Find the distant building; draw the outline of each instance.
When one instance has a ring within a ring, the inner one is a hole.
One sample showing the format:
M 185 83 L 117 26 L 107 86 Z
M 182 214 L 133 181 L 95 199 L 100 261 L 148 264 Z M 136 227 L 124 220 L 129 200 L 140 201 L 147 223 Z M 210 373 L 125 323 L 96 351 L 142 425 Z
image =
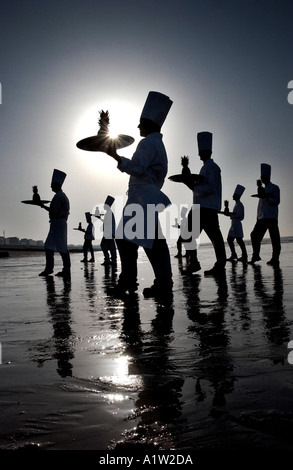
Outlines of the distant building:
M 31 246 L 43 247 L 45 245 L 44 244 L 43 240 L 35 240 L 26 238 L 22 238 L 20 239 L 17 237 L 8 237 L 0 236 L 0 246 L 4 245 Z
M 20 244 L 25 245 L 31 246 L 35 246 L 36 245 L 36 241 L 31 239 L 24 238 L 20 240 Z
M 17 237 L 9 237 L 5 239 L 6 243 L 6 244 L 13 245 L 18 245 L 19 243 L 19 238 Z

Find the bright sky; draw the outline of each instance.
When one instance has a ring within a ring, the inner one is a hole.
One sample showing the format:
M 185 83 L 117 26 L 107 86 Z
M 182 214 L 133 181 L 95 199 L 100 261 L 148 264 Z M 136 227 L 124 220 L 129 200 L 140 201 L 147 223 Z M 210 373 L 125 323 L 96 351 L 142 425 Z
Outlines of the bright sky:
M 250 197 L 256 190 L 256 180 L 260 175 L 260 162 L 272 164 L 272 180 L 281 188 L 280 225 L 281 236 L 293 235 L 292 194 L 293 100 L 288 100 L 288 84 L 293 78 L 293 1 L 284 0 L 160 0 L 153 2 L 146 0 L 0 0 L 1 11 L 0 20 L 0 78 L 2 93 L 0 109 L 1 201 L 0 234 L 45 240 L 48 230 L 48 213 L 38 208 L 21 204 L 21 200 L 32 198 L 32 185 L 37 185 L 42 199 L 53 198 L 50 186 L 53 168 L 59 168 L 68 174 L 63 187 L 71 202 L 71 213 L 68 223 L 68 243 L 83 243 L 83 235 L 73 230 L 80 221 L 85 225 L 84 213 L 105 200 L 106 196 L 123 197 L 127 189 L 128 177 L 117 170 L 115 161 L 105 154 L 84 152 L 76 148 L 77 140 L 97 134 L 100 109 L 109 110 L 111 124 L 117 131 L 135 137 L 135 144 L 118 152 L 124 156 L 131 157 L 140 138 L 137 127 L 139 117 L 149 90 L 159 91 L 169 96 L 174 102 L 162 130 L 169 159 L 169 175 L 181 172 L 180 157 L 189 155 L 191 171 L 198 173 L 202 165 L 197 154 L 196 133 L 206 129 L 214 133 L 213 158 L 222 169 L 223 199 L 229 199 L 231 208 L 234 188 L 238 183 L 247 187 L 242 199 L 245 206 L 244 232 L 247 239 L 255 223 L 257 200 Z M 185 186 L 166 180 L 163 190 L 176 205 L 192 203 L 192 193 Z M 226 239 L 230 220 L 220 215 L 222 233 Z

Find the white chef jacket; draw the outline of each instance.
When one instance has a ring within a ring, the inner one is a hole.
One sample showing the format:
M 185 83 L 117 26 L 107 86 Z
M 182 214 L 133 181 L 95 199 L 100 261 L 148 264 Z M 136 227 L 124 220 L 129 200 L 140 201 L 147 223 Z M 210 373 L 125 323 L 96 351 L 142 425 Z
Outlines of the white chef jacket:
M 121 230 L 123 227 L 123 238 L 145 247 L 151 248 L 154 240 L 155 229 L 158 224 L 158 213 L 155 217 L 147 218 L 147 211 L 148 205 L 160 205 L 162 210 L 171 203 L 170 199 L 161 191 L 168 169 L 168 165 L 167 156 L 161 133 L 156 132 L 148 135 L 139 142 L 132 159 L 121 157 L 121 163 L 117 165 L 119 170 L 130 175 L 128 189 L 128 197 L 122 220 L 119 225 L 117 231 L 117 238 L 121 238 Z M 143 220 L 138 218 L 139 230 L 136 225 L 137 234 L 134 238 L 130 238 L 125 232 L 125 225 L 133 216 L 126 215 L 125 210 L 132 204 L 137 204 L 143 209 Z
M 199 184 L 195 185 L 193 193 L 193 204 L 199 204 L 201 208 L 207 208 L 214 209 L 218 211 L 221 211 L 222 195 L 221 172 L 220 167 L 210 157 L 203 165 L 200 171 L 200 175 L 204 176 L 205 180 L 203 184 Z
M 109 209 L 107 209 L 104 216 L 103 229 L 103 237 L 107 239 L 114 239 L 115 237 L 116 224 L 114 215 L 110 207 Z
M 242 220 L 244 219 L 244 207 L 241 201 L 239 199 L 235 204 L 231 214 L 230 217 L 231 221 L 231 225 L 230 229 L 228 233 L 228 236 L 238 238 L 242 238 L 243 236 Z
M 257 211 L 257 219 L 272 218 L 278 218 L 278 206 L 280 203 L 280 190 L 278 186 L 270 182 L 265 186 L 266 199 L 259 199 Z
M 67 252 L 67 221 L 69 213 L 70 207 L 69 201 L 65 193 L 60 189 L 54 196 L 50 204 L 49 212 L 50 222 L 50 229 L 47 238 L 45 242 L 45 249 L 54 250 L 61 252 Z

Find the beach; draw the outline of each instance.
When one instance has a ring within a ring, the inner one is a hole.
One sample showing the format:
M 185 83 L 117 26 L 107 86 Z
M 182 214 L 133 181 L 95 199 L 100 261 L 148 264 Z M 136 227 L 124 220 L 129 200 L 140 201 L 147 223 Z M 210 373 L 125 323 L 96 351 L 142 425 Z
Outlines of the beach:
M 54 276 L 44 278 L 37 276 L 44 268 L 44 253 L 10 253 L 9 257 L 0 259 L 0 300 L 1 304 L 0 337 L 2 356 L 0 368 L 0 450 L 90 450 L 111 452 L 160 451 L 194 454 L 238 451 L 244 455 L 250 452 L 286 452 L 292 450 L 293 432 L 293 366 L 290 362 L 288 344 L 293 338 L 293 238 L 282 239 L 282 250 L 279 269 L 266 265 L 271 256 L 271 243 L 262 244 L 261 261 L 253 266 L 227 262 L 226 275 L 219 279 L 204 276 L 204 270 L 211 268 L 215 261 L 212 245 L 200 246 L 198 254 L 203 270 L 191 276 L 184 273 L 186 258 L 175 259 L 176 249 L 170 247 L 174 282 L 174 299 L 172 305 L 161 305 L 151 298 L 145 299 L 142 294 L 143 288 L 152 285 L 153 275 L 144 251 L 140 248 L 138 261 L 139 285 L 137 298 L 115 299 L 108 292 L 119 276 L 120 268 L 102 266 L 103 254 L 97 251 L 95 263 L 81 263 L 82 253 L 71 253 L 72 271 L 70 282 Z M 55 273 L 61 268 L 61 259 L 57 252 Z

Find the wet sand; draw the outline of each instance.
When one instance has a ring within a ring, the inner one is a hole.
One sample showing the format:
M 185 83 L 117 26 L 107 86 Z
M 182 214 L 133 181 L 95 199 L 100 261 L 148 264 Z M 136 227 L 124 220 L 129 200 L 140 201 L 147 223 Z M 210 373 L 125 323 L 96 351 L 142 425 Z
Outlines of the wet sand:
M 174 282 L 174 301 L 171 307 L 161 306 L 152 299 L 144 299 L 141 291 L 152 283 L 153 275 L 143 250 L 139 251 L 139 292 L 137 299 L 115 300 L 107 293 L 119 274 L 119 262 L 116 270 L 102 266 L 102 252 L 96 252 L 96 263 L 81 264 L 82 254 L 72 253 L 72 278 L 70 284 L 57 277 L 45 279 L 38 276 L 44 265 L 44 254 L 16 254 L 0 259 L 0 304 L 0 340 L 2 347 L 2 363 L 0 367 L 0 450 L 98 450 L 129 453 L 166 451 L 196 455 L 237 452 L 237 458 L 258 451 L 263 457 L 270 451 L 285 454 L 293 446 L 293 365 L 288 362 L 288 342 L 293 339 L 293 288 L 293 242 L 283 243 L 280 270 L 267 266 L 271 251 L 270 243 L 262 246 L 262 260 L 254 266 L 227 263 L 226 276 L 219 280 L 203 276 L 203 272 L 214 264 L 214 254 L 211 246 L 201 246 L 199 252 L 202 270 L 191 277 L 184 274 L 185 258 L 180 262 L 174 257 L 176 250 L 171 248 Z M 56 253 L 56 273 L 61 265 L 60 258 Z

